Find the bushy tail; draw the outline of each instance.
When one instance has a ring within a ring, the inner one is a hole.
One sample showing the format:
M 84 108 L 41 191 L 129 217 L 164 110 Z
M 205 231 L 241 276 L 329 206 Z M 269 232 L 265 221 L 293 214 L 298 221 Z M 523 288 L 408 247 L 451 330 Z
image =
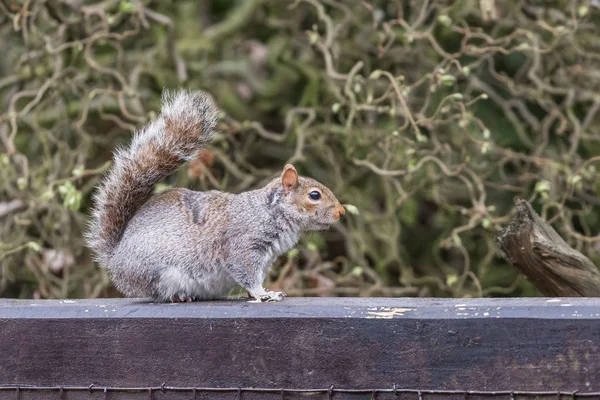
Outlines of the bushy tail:
M 201 147 L 211 140 L 217 119 L 217 111 L 208 95 L 201 93 L 192 93 L 181 91 L 173 95 L 165 92 L 162 98 L 162 109 L 159 117 L 136 133 L 129 148 L 119 149 L 115 152 L 114 164 L 94 196 L 95 204 L 91 219 L 90 228 L 86 235 L 88 245 L 95 251 L 97 260 L 106 264 L 117 245 L 128 223 L 141 205 L 152 195 L 154 184 L 175 171 L 184 163 L 194 157 Z

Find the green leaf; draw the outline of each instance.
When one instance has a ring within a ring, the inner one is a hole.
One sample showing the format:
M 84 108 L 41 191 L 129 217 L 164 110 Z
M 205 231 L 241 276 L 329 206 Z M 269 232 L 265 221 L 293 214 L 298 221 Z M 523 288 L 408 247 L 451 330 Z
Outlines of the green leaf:
M 135 8 L 132 2 L 123 0 L 119 3 L 119 11 L 123 13 L 133 13 L 135 10 Z

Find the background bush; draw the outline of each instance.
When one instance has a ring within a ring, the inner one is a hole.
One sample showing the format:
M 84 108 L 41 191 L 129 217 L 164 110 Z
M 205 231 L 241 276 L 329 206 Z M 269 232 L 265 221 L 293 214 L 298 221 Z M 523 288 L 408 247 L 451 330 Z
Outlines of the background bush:
M 298 247 L 277 262 L 269 284 L 296 295 L 411 296 L 530 296 L 538 293 L 496 253 L 492 240 L 497 229 L 509 221 L 515 198 L 527 198 L 573 247 L 600 263 L 600 39 L 600 13 L 598 1 L 471 0 L 447 1 L 270 0 L 156 1 L 0 0 L 0 241 L 0 297 L 92 297 L 116 295 L 104 270 L 93 263 L 82 239 L 94 186 L 108 167 L 114 147 L 129 142 L 132 131 L 157 115 L 162 88 L 183 87 L 210 91 L 223 111 L 216 142 L 195 160 L 157 188 L 181 186 L 204 190 L 215 188 L 235 192 L 256 188 L 279 172 L 286 161 L 329 186 L 343 203 L 350 204 L 344 222 L 326 232 L 304 235 Z

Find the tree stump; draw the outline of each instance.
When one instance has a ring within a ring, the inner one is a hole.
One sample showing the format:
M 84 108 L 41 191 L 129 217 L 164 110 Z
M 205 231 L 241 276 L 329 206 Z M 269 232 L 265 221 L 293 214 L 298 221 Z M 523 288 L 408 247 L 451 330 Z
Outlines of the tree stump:
M 546 221 L 541 218 L 527 201 L 521 199 L 516 205 L 516 213 L 507 227 L 500 230 L 494 240 L 502 255 L 528 279 L 544 296 L 555 297 L 600 297 L 600 273 L 598 269 L 587 257 L 570 247 Z

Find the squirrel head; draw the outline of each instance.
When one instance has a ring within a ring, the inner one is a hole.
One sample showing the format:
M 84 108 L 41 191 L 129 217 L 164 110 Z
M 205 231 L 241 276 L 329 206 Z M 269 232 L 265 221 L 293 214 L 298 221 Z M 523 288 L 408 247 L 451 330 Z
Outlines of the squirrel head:
M 283 201 L 289 205 L 294 210 L 295 217 L 300 220 L 303 230 L 313 231 L 326 229 L 332 224 L 338 221 L 345 213 L 344 208 L 336 198 L 330 189 L 313 179 L 299 176 L 293 165 L 287 164 L 284 168 L 280 178 L 282 189 Z

